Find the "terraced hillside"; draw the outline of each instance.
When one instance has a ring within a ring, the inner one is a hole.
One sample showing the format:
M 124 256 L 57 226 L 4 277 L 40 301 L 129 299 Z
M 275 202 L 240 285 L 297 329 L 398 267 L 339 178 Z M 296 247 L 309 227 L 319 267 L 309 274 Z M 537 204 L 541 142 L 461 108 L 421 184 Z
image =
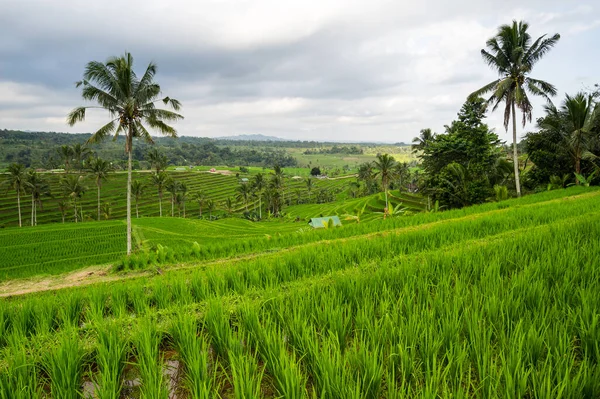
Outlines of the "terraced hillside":
M 295 398 L 533 397 L 590 398 L 600 397 L 600 269 L 598 265 L 600 230 L 600 190 L 574 188 L 460 210 L 356 224 L 326 231 L 288 234 L 285 250 L 264 251 L 262 244 L 251 256 L 165 265 L 162 275 L 141 271 L 122 275 L 128 279 L 0 300 L 0 398 L 17 392 L 28 398 L 48 397 L 65 398 L 79 391 L 101 397 L 150 397 Z
M 190 194 L 200 190 L 205 194 L 206 198 L 220 203 L 228 197 L 235 197 L 235 191 L 240 179 L 232 175 L 226 175 L 196 171 L 169 171 L 170 175 L 175 179 L 186 184 Z M 101 192 L 101 203 L 111 203 L 111 219 L 121 219 L 125 217 L 126 211 L 126 173 L 118 172 L 110 175 L 108 181 L 104 182 Z M 44 175 L 49 181 L 53 197 L 43 197 L 43 209 L 38 209 L 38 224 L 61 222 L 62 218 L 58 205 L 63 196 L 59 185 L 59 181 L 63 174 L 57 174 L 45 173 Z M 16 193 L 12 190 L 3 189 L 0 193 L 0 226 L 17 226 L 18 222 Z M 97 219 L 97 195 L 96 186 L 93 178 L 89 177 L 85 183 L 88 189 L 80 202 L 87 219 L 92 220 Z M 140 217 L 159 216 L 158 192 L 149 184 L 139 204 Z M 308 196 L 303 180 L 286 179 L 286 197 L 290 199 L 292 203 L 297 203 L 298 196 L 305 200 Z M 342 193 L 346 190 L 352 177 L 327 180 L 315 180 L 314 192 L 322 188 Z M 26 194 L 21 197 L 24 225 L 30 224 L 31 200 Z M 197 217 L 197 208 L 190 196 L 187 201 L 188 217 Z M 135 172 L 133 178 L 148 183 L 150 172 Z M 169 194 L 165 192 L 163 200 L 163 213 L 170 213 Z M 72 211 L 68 210 L 66 215 L 67 220 L 71 220 Z M 242 203 L 237 205 L 236 211 L 241 211 L 243 207 Z M 6 176 L 0 176 L 0 181 L 5 180 Z

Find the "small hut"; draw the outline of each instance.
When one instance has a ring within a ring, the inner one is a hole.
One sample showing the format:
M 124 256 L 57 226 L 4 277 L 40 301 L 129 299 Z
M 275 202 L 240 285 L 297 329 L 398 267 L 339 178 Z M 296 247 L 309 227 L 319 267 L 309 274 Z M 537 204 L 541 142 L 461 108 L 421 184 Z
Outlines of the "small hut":
M 311 218 L 310 222 L 308 223 L 311 227 L 316 228 L 326 228 L 330 225 L 330 220 L 334 227 L 342 226 L 342 224 L 338 216 L 327 216 L 325 217 Z

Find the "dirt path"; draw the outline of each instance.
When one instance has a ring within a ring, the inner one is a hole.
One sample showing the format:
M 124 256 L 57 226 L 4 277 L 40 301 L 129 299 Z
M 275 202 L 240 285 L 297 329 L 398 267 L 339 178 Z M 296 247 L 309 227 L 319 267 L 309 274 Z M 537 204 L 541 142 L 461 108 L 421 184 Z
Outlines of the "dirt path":
M 10 280 L 0 283 L 0 297 L 9 297 L 54 290 L 132 279 L 144 277 L 148 278 L 156 275 L 156 270 L 148 270 L 115 274 L 111 273 L 111 265 L 100 265 L 86 268 L 60 275 L 39 277 L 15 280 Z M 441 220 L 424 224 L 362 234 L 348 237 L 318 241 L 284 248 L 277 251 L 270 250 L 246 254 L 234 257 L 203 261 L 190 261 L 175 265 L 161 266 L 161 273 L 203 267 L 210 267 L 233 264 L 253 259 L 260 256 L 271 257 L 313 246 L 334 244 L 340 242 L 367 239 L 375 237 L 412 231 L 425 230 L 443 224 L 472 220 L 495 214 L 506 212 L 513 208 L 509 207 L 469 215 L 456 218 Z M 600 196 L 600 190 L 588 193 L 520 206 L 524 207 L 534 207 L 541 204 L 556 203 L 573 199 Z

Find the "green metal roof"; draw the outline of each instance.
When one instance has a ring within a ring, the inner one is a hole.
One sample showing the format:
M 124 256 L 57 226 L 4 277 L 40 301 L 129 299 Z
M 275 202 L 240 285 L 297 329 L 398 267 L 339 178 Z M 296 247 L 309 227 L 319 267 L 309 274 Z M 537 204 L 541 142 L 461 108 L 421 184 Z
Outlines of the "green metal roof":
M 313 227 L 314 228 L 326 228 L 328 224 L 330 219 L 333 220 L 333 225 L 337 227 L 338 226 L 342 226 L 342 224 L 338 216 L 327 216 L 325 217 L 311 218 L 309 225 Z

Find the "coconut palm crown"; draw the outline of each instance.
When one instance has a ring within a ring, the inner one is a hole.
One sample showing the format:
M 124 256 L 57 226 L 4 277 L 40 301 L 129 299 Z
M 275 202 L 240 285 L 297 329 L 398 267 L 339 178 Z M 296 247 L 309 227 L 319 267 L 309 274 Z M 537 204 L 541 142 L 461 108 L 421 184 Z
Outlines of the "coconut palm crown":
M 157 108 L 156 104 L 161 101 L 175 111 L 180 109 L 180 102 L 169 97 L 161 97 L 161 88 L 154 80 L 157 69 L 155 63 L 150 63 L 141 77 L 137 76 L 133 68 L 133 58 L 129 52 L 124 55 L 108 59 L 105 63 L 94 61 L 88 63 L 84 71 L 83 80 L 76 83 L 76 87 L 81 87 L 83 100 L 97 102 L 97 106 L 81 106 L 72 110 L 67 119 L 68 124 L 72 126 L 85 119 L 87 108 L 99 108 L 107 110 L 110 116 L 111 120 L 92 135 L 87 143 L 96 143 L 113 134 L 115 138 L 120 134 L 125 134 L 125 151 L 128 155 L 127 210 L 127 254 L 131 253 L 132 248 L 131 237 L 131 194 L 132 172 L 132 147 L 134 138 L 140 138 L 152 144 L 152 138 L 146 127 L 151 128 L 166 136 L 177 137 L 177 133 L 174 128 L 166 123 L 183 119 L 183 116 L 173 111 Z
M 532 113 L 533 107 L 530 101 L 529 94 L 542 97 L 550 102 L 550 97 L 556 95 L 556 88 L 546 81 L 535 79 L 529 76 L 534 66 L 560 40 L 560 35 L 556 34 L 550 37 L 543 35 L 534 41 L 528 31 L 529 25 L 525 22 L 513 21 L 512 25 L 503 25 L 499 27 L 496 35 L 487 41 L 486 45 L 488 50 L 482 48 L 481 53 L 484 60 L 490 67 L 498 72 L 499 77 L 471 94 L 468 98 L 476 98 L 491 93 L 486 103 L 494 105 L 492 110 L 496 110 L 503 102 L 504 106 L 504 125 L 507 132 L 511 117 L 513 124 L 513 159 L 517 195 L 521 196 L 517 146 L 516 119 L 517 107 L 522 114 L 522 122 L 523 126 L 532 119 Z

